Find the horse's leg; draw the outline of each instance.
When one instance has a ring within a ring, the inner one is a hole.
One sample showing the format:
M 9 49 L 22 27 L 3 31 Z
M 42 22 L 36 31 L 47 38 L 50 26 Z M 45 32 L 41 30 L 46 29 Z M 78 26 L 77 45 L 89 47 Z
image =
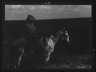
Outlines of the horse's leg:
M 50 58 L 50 54 L 52 53 L 49 52 L 46 59 L 46 62 L 47 64 Z
M 45 61 L 43 65 L 44 67 L 45 68 L 47 69 L 49 63 L 50 55 L 52 53 L 48 52 L 46 53 L 45 54 L 45 58 L 46 56 Z

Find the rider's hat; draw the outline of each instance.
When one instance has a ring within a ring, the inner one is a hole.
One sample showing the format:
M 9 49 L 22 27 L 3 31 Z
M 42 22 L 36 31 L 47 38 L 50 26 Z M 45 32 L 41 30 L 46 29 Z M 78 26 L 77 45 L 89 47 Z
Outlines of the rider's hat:
M 31 16 L 33 15 L 28 15 L 28 18 L 27 16 L 26 21 L 31 22 L 35 20 L 35 17 Z

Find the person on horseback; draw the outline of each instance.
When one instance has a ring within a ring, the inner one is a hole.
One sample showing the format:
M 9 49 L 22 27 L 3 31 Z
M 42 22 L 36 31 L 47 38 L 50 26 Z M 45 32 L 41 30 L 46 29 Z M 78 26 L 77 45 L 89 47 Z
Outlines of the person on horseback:
M 36 29 L 34 25 L 34 21 L 36 20 L 35 17 L 31 16 L 33 15 L 28 15 L 27 19 L 26 17 L 26 22 L 27 22 L 26 26 L 30 28 L 31 32 L 35 33 L 36 31 Z

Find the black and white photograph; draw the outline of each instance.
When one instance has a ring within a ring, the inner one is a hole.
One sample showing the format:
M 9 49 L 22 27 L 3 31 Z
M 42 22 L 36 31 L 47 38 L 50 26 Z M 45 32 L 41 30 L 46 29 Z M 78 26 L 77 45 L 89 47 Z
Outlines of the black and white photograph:
M 94 49 L 92 47 L 92 5 L 52 5 L 49 3 L 50 4 L 34 5 L 29 4 L 27 5 L 6 4 L 4 5 L 5 9 L 5 18 L 4 16 L 5 19 L 2 25 L 2 70 L 5 71 L 24 71 L 43 70 L 61 70 L 59 69 L 66 70 L 91 70 L 92 68 L 92 63 L 93 65 L 92 58 Z

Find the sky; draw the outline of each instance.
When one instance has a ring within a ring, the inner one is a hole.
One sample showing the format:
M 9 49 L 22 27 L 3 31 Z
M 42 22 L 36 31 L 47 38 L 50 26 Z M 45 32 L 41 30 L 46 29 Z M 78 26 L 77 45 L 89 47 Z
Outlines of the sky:
M 78 18 L 91 17 L 92 16 L 91 11 L 92 8 L 91 7 L 93 6 L 89 5 L 5 5 L 5 20 L 25 20 L 26 19 L 28 15 L 32 15 L 37 19 L 35 20 L 40 20 L 44 19 L 42 20 L 47 19 L 61 19 L 64 18 L 62 19 L 67 18 Z

